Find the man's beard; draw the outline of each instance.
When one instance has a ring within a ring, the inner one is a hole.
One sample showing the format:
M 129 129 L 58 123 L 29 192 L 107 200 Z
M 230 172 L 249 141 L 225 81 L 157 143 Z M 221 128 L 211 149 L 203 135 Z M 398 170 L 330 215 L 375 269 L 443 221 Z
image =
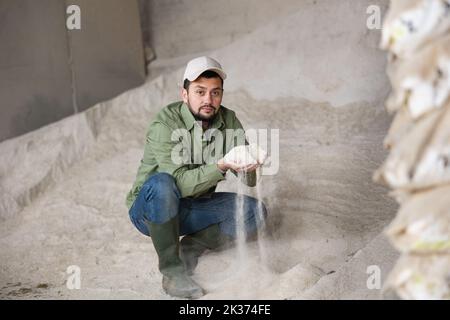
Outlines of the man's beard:
M 210 105 L 207 107 L 214 109 L 214 113 L 211 115 L 207 116 L 200 114 L 201 109 L 208 106 L 204 106 L 200 107 L 199 112 L 194 112 L 189 102 L 188 100 L 187 105 L 189 109 L 193 115 L 195 119 L 195 120 L 199 121 L 212 122 L 215 118 L 216 117 L 218 112 L 217 112 L 216 108 Z

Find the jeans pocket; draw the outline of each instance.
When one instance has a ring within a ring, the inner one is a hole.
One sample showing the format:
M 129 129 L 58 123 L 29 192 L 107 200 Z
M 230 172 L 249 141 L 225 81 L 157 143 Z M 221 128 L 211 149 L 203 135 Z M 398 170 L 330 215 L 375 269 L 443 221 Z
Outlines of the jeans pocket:
M 142 193 L 143 191 L 143 196 L 146 202 L 148 202 L 153 199 L 153 194 L 154 194 L 152 186 L 148 185 L 144 185 L 141 191 Z

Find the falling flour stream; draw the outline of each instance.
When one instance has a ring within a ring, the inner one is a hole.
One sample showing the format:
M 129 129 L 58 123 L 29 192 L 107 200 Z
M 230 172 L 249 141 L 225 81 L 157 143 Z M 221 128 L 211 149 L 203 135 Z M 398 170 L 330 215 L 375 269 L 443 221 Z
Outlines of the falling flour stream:
M 237 241 L 237 267 L 238 271 L 244 271 L 248 265 L 249 256 L 246 229 L 245 227 L 246 221 L 244 197 L 244 186 L 242 182 L 241 183 L 242 173 L 239 173 L 237 183 L 237 190 L 238 196 L 236 199 L 236 209 L 235 214 Z M 262 234 L 265 227 L 265 222 L 263 212 L 262 202 L 258 200 L 257 213 L 257 242 L 259 253 L 260 262 L 262 266 L 267 266 L 267 261 L 266 244 L 263 238 Z M 256 198 L 261 201 L 261 168 L 258 168 L 256 172 L 257 176 L 256 193 Z

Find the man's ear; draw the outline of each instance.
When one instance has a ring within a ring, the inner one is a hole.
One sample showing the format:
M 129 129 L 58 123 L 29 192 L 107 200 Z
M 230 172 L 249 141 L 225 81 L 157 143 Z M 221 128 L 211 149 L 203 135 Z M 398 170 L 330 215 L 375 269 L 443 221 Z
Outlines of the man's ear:
M 181 97 L 184 103 L 187 103 L 188 101 L 188 91 L 186 89 L 182 88 L 181 91 Z

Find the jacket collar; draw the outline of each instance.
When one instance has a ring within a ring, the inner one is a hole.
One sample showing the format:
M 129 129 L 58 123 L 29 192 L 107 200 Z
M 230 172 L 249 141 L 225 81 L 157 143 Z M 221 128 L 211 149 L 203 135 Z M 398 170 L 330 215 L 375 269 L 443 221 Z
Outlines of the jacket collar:
M 182 119 L 188 130 L 192 129 L 196 121 L 193 115 L 189 109 L 186 103 L 183 102 L 181 108 L 181 113 Z M 210 128 L 214 128 L 219 129 L 225 124 L 223 119 L 222 112 L 222 106 L 220 106 L 218 113 L 213 121 Z

